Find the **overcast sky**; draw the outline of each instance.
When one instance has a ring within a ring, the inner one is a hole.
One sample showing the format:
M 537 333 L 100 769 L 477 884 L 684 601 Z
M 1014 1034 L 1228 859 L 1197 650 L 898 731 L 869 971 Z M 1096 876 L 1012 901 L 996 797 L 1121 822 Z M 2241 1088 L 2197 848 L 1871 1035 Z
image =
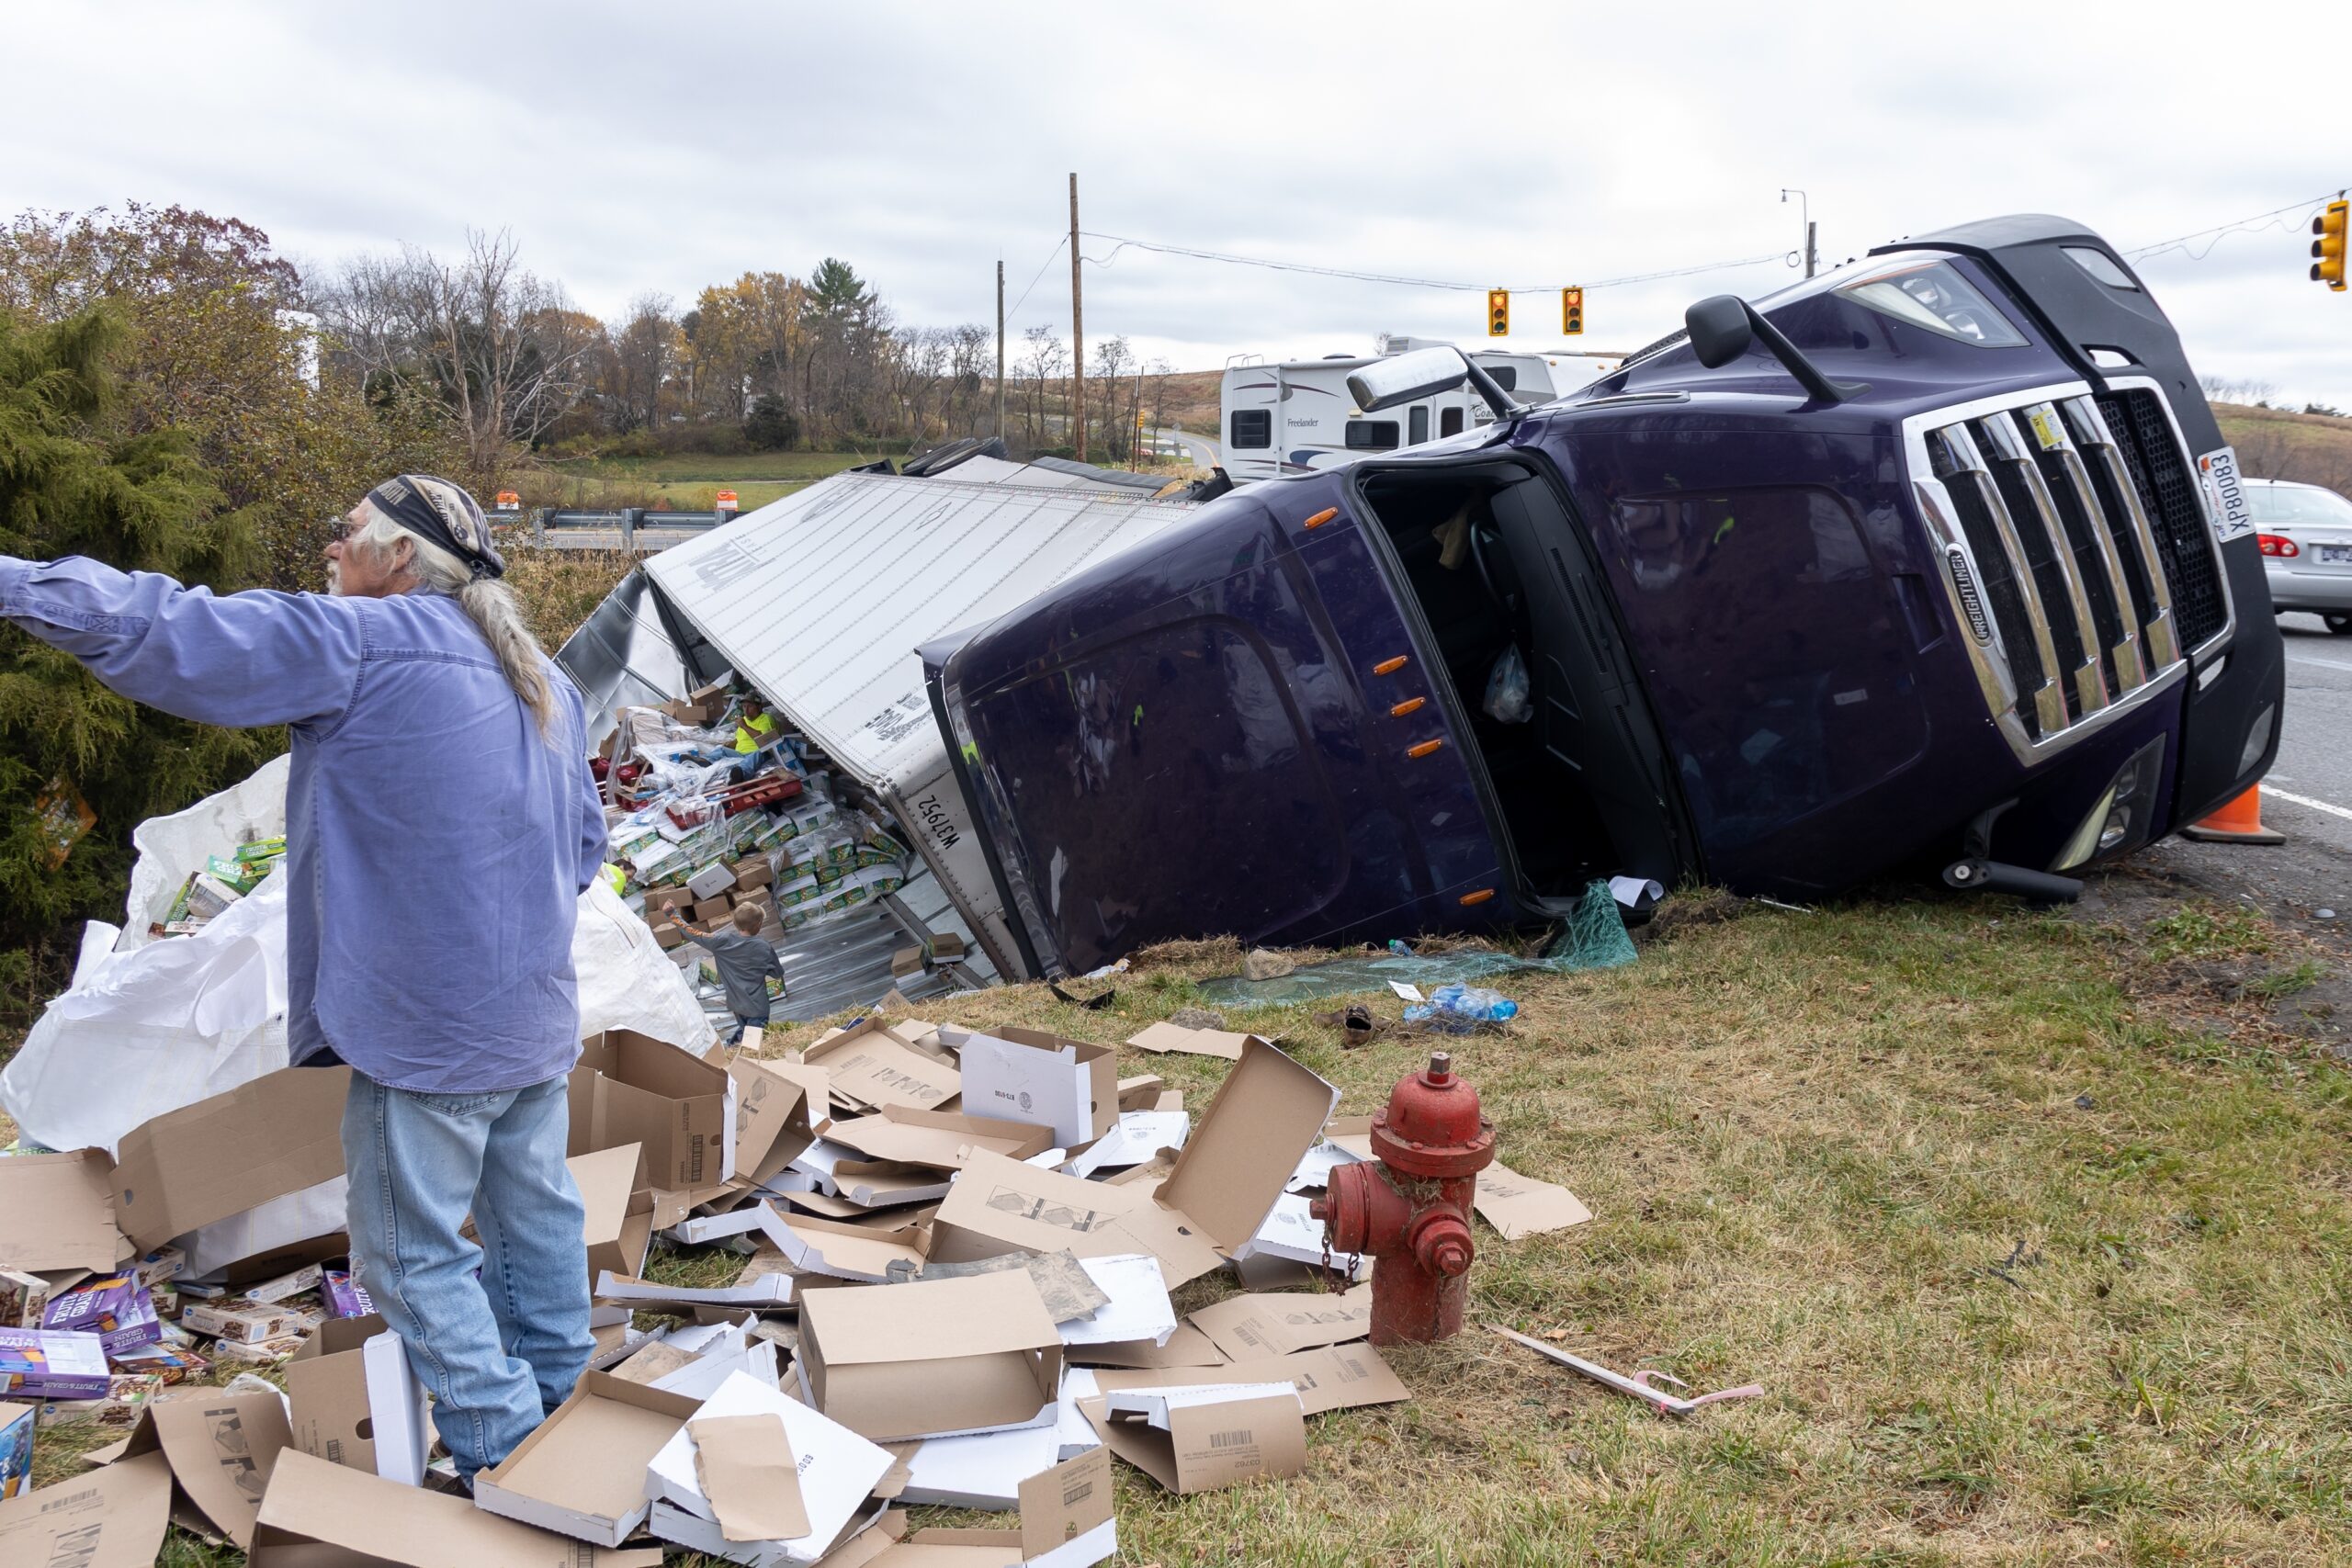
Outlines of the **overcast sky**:
M 995 262 L 1004 260 L 1021 325 L 1069 321 L 1067 174 L 1079 173 L 1085 230 L 1252 256 L 1475 284 L 1560 285 L 1774 254 L 1765 264 L 1591 292 L 1586 344 L 1628 350 L 1673 329 L 1693 298 L 1780 288 L 1803 231 L 1792 186 L 1806 189 L 1826 262 L 1890 238 L 2007 211 L 2047 210 L 2083 220 L 2126 250 L 2296 203 L 2274 226 L 2142 264 L 2199 368 L 2352 410 L 2352 299 L 2307 281 L 2306 201 L 2352 183 L 2352 5 L 1905 6 L 1440 5 L 916 6 L 509 4 L 87 6 L 14 6 L 0 197 L 11 209 L 176 202 L 256 223 L 307 265 L 404 243 L 452 251 L 470 227 L 512 229 L 528 264 L 607 318 L 649 288 L 678 299 L 752 268 L 804 274 L 828 254 L 851 261 L 908 322 L 992 321 Z M 1119 333 L 1181 368 L 1213 368 L 1238 352 L 1299 357 L 1366 347 L 1380 330 L 1471 340 L 1483 331 L 1482 298 L 1159 255 L 1086 238 L 1088 338 Z M 1514 346 L 1557 344 L 1557 296 L 1516 299 Z

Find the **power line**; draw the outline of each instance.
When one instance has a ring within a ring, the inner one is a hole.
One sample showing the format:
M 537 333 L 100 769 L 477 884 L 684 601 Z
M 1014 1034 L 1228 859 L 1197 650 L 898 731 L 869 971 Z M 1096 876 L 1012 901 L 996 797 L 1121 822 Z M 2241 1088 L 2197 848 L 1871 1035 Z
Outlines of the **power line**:
M 1016 316 L 1022 305 L 1042 278 L 1046 270 L 1059 254 L 1061 250 L 1069 243 L 1066 236 L 1057 240 L 1056 243 L 1008 313 L 1008 317 Z
M 1304 263 L 1272 260 L 1085 231 L 1082 237 L 1114 242 L 1114 249 L 1102 257 L 1083 258 L 1099 265 L 1108 265 L 1122 249 L 1131 248 L 1226 264 L 1397 286 L 1480 294 L 1496 286 L 1367 272 Z M 1783 259 L 1785 253 L 1776 252 L 1763 255 L 1570 284 L 1512 287 L 1511 292 L 1547 292 L 1568 287 L 1580 287 L 1588 290 L 1764 264 Z
M 2253 233 L 2273 229 L 2292 232 L 2314 211 L 2335 197 L 2326 194 L 2267 212 L 2169 239 L 2124 253 L 2125 259 L 2135 263 L 2177 249 L 2192 260 L 2200 260 L 2211 254 L 2222 240 L 2238 232 Z M 2200 240 L 2211 240 L 2202 249 L 2191 249 L 2192 243 Z M 2287 213 L 2297 215 L 2291 221 L 2280 221 Z

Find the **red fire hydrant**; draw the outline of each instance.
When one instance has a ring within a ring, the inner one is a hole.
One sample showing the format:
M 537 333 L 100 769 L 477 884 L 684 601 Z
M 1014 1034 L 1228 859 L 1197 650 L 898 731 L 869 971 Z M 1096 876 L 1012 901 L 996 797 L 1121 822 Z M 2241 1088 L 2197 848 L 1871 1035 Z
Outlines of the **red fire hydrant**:
M 1368 1254 L 1381 1260 L 1374 1274 L 1371 1340 L 1375 1345 L 1435 1341 L 1453 1336 L 1463 1325 L 1473 1247 L 1470 1222 L 1476 1174 L 1495 1159 L 1493 1124 L 1481 1116 L 1477 1091 L 1453 1075 L 1449 1052 L 1432 1054 L 1427 1070 L 1400 1079 L 1386 1108 L 1374 1117 L 1369 1137 L 1377 1160 L 1343 1166 L 1331 1172 L 1325 1197 L 1312 1204 L 1312 1213 L 1325 1222 L 1329 1247 L 1337 1251 Z

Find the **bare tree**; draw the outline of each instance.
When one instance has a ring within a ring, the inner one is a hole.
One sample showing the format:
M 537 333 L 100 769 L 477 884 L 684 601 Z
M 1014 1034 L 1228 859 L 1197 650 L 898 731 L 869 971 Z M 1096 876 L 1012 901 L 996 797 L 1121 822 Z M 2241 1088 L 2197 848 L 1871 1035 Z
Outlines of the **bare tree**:
M 629 318 L 613 335 L 616 382 L 611 389 L 616 427 L 623 431 L 660 424 L 663 411 L 663 391 L 682 367 L 684 344 L 680 327 L 673 313 L 673 302 L 669 295 L 648 292 L 632 300 Z
M 511 234 L 471 231 L 463 260 L 448 264 L 414 246 L 393 256 L 362 257 L 351 262 L 318 302 L 338 351 L 355 362 L 366 378 L 427 389 L 446 405 L 459 432 L 478 480 L 497 475 L 512 445 L 528 444 L 577 404 L 587 389 L 585 364 L 601 329 L 571 306 L 560 285 L 537 278 L 519 265 Z
M 1024 438 L 1034 447 L 1048 445 L 1048 407 L 1053 382 L 1066 374 L 1069 364 L 1069 348 L 1050 326 L 1039 325 L 1023 330 L 1023 355 L 1014 367 L 1014 376 L 1023 383 Z

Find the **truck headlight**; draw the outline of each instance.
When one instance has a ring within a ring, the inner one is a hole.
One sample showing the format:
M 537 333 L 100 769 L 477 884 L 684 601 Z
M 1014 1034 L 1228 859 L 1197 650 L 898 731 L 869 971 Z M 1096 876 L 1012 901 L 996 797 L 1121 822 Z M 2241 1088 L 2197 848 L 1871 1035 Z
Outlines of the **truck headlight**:
M 2157 737 L 2127 760 L 2049 869 L 2054 872 L 2067 871 L 2145 840 L 2149 835 L 2154 800 L 2161 777 L 2165 738 Z
M 2269 746 L 2276 723 L 2276 705 L 2266 705 L 2256 715 L 2249 728 L 2237 769 L 2237 776 L 2243 777 L 2254 768 Z

